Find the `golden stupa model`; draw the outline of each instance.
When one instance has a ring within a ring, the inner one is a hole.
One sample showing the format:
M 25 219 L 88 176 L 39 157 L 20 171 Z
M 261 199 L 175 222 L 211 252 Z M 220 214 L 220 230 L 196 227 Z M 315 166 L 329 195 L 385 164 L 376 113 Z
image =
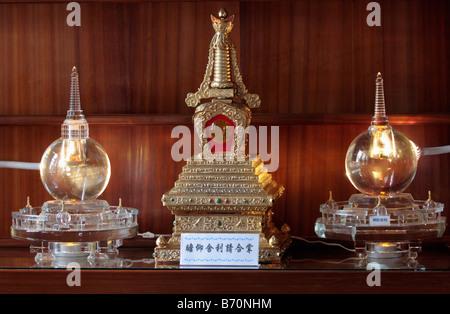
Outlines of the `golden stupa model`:
M 285 223 L 279 231 L 272 221 L 272 205 L 282 195 L 284 188 L 276 183 L 265 169 L 261 158 L 257 157 L 252 158 L 246 151 L 246 134 L 242 131 L 250 125 L 251 109 L 260 106 L 259 95 L 249 94 L 243 82 L 237 63 L 236 52 L 230 34 L 233 27 L 234 16 L 229 17 L 225 9 L 221 9 L 217 17 L 210 15 L 215 33 L 210 45 L 208 62 L 205 75 L 198 91 L 187 95 L 186 102 L 188 106 L 196 108 L 193 118 L 195 132 L 199 139 L 202 149 L 200 153 L 190 158 L 172 189 L 163 195 L 162 201 L 175 217 L 172 236 L 168 239 L 161 236 L 157 240 L 154 254 L 156 267 L 179 266 L 181 233 L 259 233 L 259 264 L 280 263 L 284 254 L 290 243 L 289 228 Z M 211 127 L 223 133 L 211 132 Z M 201 104 L 202 98 L 211 100 Z

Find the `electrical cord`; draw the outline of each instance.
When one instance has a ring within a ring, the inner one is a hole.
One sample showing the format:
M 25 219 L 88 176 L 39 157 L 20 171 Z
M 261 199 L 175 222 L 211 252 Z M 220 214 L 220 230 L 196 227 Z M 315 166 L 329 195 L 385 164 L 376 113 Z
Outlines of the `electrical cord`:
M 343 264 L 348 262 L 352 262 L 353 265 L 355 260 L 356 261 L 360 260 L 360 258 L 356 257 L 351 257 L 345 259 L 336 261 L 332 260 L 325 260 L 311 259 L 313 258 L 307 259 L 309 258 L 303 259 L 291 259 L 288 261 L 293 262 L 306 262 L 311 261 L 315 263 L 332 264 Z
M 351 252 L 355 252 L 355 250 L 353 249 L 348 248 L 340 244 L 336 243 L 329 243 L 321 241 L 311 241 L 301 237 L 295 236 L 289 236 L 293 239 L 297 239 L 311 244 L 315 244 L 319 243 L 324 245 L 341 247 L 342 248 L 346 250 Z M 137 235 L 142 237 L 145 238 L 153 238 L 161 236 L 171 236 L 171 234 L 155 234 L 151 232 L 148 231 L 143 233 L 138 233 Z
M 6 161 L 0 161 L 0 168 L 22 169 L 29 170 L 39 170 L 39 163 L 29 162 Z
M 450 145 L 446 145 L 448 146 L 433 147 L 425 148 L 421 148 L 422 154 L 423 155 L 437 155 L 441 154 L 450 153 Z
M 137 235 L 142 237 L 143 238 L 153 238 L 161 236 L 168 237 L 172 235 L 170 234 L 155 234 L 151 232 L 148 231 L 143 233 L 138 233 Z
M 122 259 L 122 267 L 127 268 L 128 268 L 134 265 L 132 264 L 139 263 L 150 264 L 154 263 L 155 259 L 149 258 L 145 258 L 143 259 L 138 260 L 128 259 Z
M 344 246 L 340 244 L 336 243 L 329 243 L 321 241 L 312 241 L 305 239 L 301 237 L 295 236 L 291 236 L 291 238 L 301 240 L 308 243 L 312 244 L 316 244 L 318 243 L 329 246 L 335 246 L 340 247 L 346 250 L 351 252 L 355 252 L 355 249 L 351 249 Z

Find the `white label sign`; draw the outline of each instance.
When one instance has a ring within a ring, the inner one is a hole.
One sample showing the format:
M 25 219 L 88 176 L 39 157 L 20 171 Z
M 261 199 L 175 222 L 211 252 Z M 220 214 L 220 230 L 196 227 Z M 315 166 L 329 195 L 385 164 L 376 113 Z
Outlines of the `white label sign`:
M 259 234 L 211 233 L 181 233 L 180 258 L 180 266 L 257 266 L 259 263 Z
M 375 215 L 377 216 L 369 216 L 369 225 L 372 226 L 389 226 L 390 224 L 390 216 L 379 216 Z

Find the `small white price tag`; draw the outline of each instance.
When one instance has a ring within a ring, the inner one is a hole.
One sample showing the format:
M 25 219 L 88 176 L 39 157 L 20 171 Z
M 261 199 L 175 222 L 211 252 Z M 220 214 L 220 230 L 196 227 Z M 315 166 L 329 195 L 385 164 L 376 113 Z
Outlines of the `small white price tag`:
M 181 233 L 180 256 L 180 266 L 257 266 L 259 263 L 259 234 L 211 233 Z
M 369 216 L 369 225 L 372 226 L 389 226 L 390 224 L 390 216 Z

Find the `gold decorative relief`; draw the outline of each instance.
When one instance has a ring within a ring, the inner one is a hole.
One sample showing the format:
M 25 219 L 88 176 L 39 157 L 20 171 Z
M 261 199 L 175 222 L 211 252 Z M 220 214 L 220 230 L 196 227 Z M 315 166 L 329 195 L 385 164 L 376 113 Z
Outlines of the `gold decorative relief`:
M 157 267 L 176 267 L 179 262 L 181 233 L 259 233 L 259 259 L 261 263 L 280 263 L 282 257 L 290 243 L 287 225 L 280 232 L 272 221 L 273 213 L 271 209 L 278 198 L 282 196 L 285 188 L 272 179 L 272 175 L 264 171 L 264 162 L 258 157 L 252 159 L 245 153 L 247 136 L 245 130 L 250 126 L 251 116 L 251 109 L 260 106 L 259 95 L 248 93 L 238 67 L 235 46 L 230 35 L 234 21 L 234 16 L 229 17 L 225 10 L 221 10 L 218 17 L 210 16 L 215 32 L 209 48 L 208 62 L 203 80 L 198 91 L 187 95 L 186 102 L 189 107 L 195 107 L 193 118 L 194 129 L 202 149 L 202 153 L 191 157 L 183 167 L 172 189 L 162 195 L 162 203 L 175 217 L 173 223 L 173 233 L 169 239 L 158 239 L 155 251 L 155 262 Z M 232 136 L 225 134 L 220 137 L 207 129 L 213 127 L 222 130 L 229 130 L 229 125 L 233 131 Z M 212 139 L 221 146 L 214 154 L 212 159 L 205 148 L 213 149 L 209 146 Z M 201 103 L 202 99 L 213 98 L 208 102 Z

